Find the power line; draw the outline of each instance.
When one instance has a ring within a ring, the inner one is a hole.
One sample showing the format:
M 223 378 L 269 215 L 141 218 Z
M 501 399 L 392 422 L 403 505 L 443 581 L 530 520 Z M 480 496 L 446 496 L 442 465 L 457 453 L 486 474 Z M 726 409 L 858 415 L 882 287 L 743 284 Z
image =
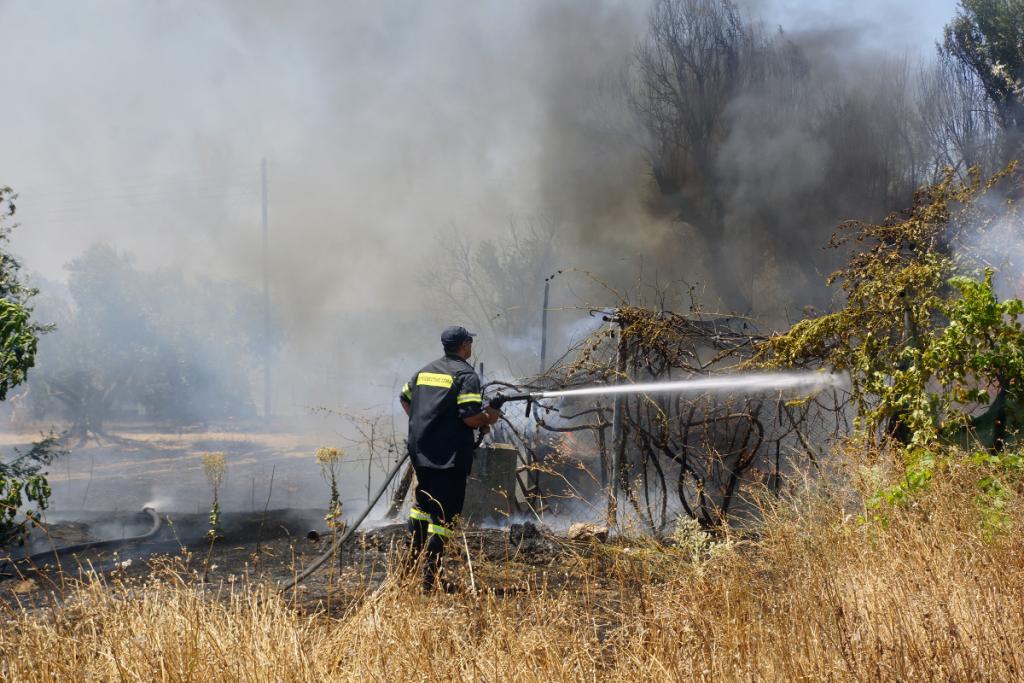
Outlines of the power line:
M 81 205 L 36 210 L 31 207 L 21 206 L 16 217 L 20 222 L 29 221 L 33 223 L 48 222 L 63 222 L 68 219 L 83 217 L 88 218 L 99 218 L 112 215 L 138 214 L 151 215 L 154 211 L 169 210 L 176 210 L 179 215 L 191 207 L 219 203 L 226 208 L 237 208 L 243 205 L 251 206 L 252 198 L 256 195 L 252 192 L 237 192 L 233 193 L 210 194 L 183 198 L 179 196 L 159 198 L 155 197 L 139 202 L 99 202 Z
M 165 187 L 130 190 L 126 188 L 112 188 L 105 192 L 72 193 L 60 194 L 54 193 L 47 196 L 19 193 L 18 204 L 65 204 L 71 202 L 93 202 L 115 200 L 129 200 L 198 195 L 218 194 L 228 192 L 243 192 L 256 193 L 255 183 L 232 183 L 208 184 L 189 186 Z
M 89 196 L 103 192 L 143 191 L 171 186 L 223 186 L 235 183 L 250 187 L 255 185 L 257 177 L 249 168 L 242 172 L 234 172 L 230 175 L 221 175 L 202 177 L 191 176 L 176 178 L 155 178 L 148 180 L 136 180 L 122 183 L 97 185 L 78 184 L 65 188 L 57 187 L 48 181 L 36 182 L 32 181 L 11 186 L 23 200 L 28 196 L 45 198 L 63 195 L 82 195 Z

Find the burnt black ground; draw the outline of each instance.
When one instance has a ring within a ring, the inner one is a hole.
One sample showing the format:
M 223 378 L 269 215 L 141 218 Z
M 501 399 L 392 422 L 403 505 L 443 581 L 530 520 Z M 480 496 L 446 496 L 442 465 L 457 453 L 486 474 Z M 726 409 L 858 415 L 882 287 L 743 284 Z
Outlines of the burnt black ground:
M 170 513 L 157 535 L 143 542 L 130 542 L 116 548 L 89 549 L 73 555 L 51 551 L 34 563 L 7 561 L 0 570 L 0 598 L 13 608 L 46 604 L 92 572 L 108 578 L 142 580 L 156 567 L 171 567 L 196 583 L 215 586 L 238 581 L 258 582 L 276 586 L 282 585 L 331 547 L 332 537 L 319 512 L 310 510 L 278 510 L 265 513 L 236 513 L 223 516 L 224 537 L 211 544 L 205 537 L 208 521 L 205 515 Z M 476 565 L 473 579 L 479 589 L 506 595 L 522 589 L 524 572 L 554 565 L 563 554 L 583 549 L 531 526 L 513 525 L 511 530 L 498 528 L 467 528 L 457 535 L 446 556 L 446 574 L 458 586 L 469 587 L 469 571 L 465 548 Z M 337 553 L 337 560 L 329 560 L 295 590 L 296 604 L 312 609 L 340 609 L 376 589 L 394 569 L 407 543 L 404 523 L 392 523 L 358 532 Z M 92 540 L 96 529 L 123 528 L 125 537 L 145 532 L 147 526 L 137 514 L 122 517 L 109 516 L 58 524 L 46 529 L 55 546 Z M 308 537 L 310 529 L 318 532 L 316 541 Z

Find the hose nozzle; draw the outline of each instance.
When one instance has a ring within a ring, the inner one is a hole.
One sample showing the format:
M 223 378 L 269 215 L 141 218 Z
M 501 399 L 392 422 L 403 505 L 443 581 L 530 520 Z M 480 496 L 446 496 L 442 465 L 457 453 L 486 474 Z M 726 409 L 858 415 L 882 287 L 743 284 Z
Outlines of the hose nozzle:
M 489 407 L 500 411 L 505 403 L 515 401 L 527 401 L 526 412 L 526 416 L 529 416 L 535 395 L 530 393 L 513 393 L 511 394 L 499 394 L 490 399 L 489 403 Z

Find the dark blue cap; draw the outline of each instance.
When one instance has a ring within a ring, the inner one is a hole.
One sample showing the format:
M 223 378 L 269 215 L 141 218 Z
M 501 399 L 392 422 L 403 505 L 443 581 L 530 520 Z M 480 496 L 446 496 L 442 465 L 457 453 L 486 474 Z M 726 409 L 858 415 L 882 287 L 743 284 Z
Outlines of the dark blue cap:
M 441 339 L 442 345 L 446 347 L 459 345 L 477 335 L 473 334 L 461 326 L 450 326 L 445 328 L 441 335 Z

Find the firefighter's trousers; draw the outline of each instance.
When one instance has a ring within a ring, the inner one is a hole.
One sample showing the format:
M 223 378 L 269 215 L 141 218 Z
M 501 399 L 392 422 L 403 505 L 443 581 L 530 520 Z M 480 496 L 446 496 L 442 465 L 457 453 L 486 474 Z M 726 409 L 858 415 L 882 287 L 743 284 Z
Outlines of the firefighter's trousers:
M 433 589 L 440 560 L 446 541 L 450 538 L 455 517 L 461 514 L 464 505 L 467 479 L 471 469 L 472 453 L 457 455 L 455 467 L 445 469 L 439 469 L 415 466 L 417 482 L 415 493 L 415 503 L 410 512 L 408 526 L 412 539 L 411 558 L 415 560 L 426 547 L 423 582 L 426 590 Z

